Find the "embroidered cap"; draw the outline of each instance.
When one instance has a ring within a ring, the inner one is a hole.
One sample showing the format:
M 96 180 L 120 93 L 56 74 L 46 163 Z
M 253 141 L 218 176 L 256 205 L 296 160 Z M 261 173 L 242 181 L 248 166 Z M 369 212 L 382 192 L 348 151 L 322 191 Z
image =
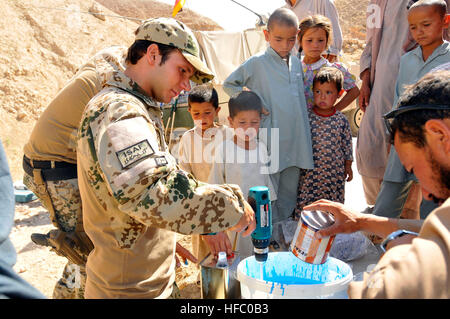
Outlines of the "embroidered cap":
M 197 70 L 191 78 L 192 81 L 201 84 L 209 81 L 213 79 L 214 75 L 200 58 L 200 52 L 198 43 L 192 31 L 183 23 L 177 20 L 170 18 L 161 17 L 159 18 L 153 18 L 145 20 L 140 26 L 137 31 L 135 40 L 145 40 L 173 46 L 179 49 L 183 55 L 192 65 Z

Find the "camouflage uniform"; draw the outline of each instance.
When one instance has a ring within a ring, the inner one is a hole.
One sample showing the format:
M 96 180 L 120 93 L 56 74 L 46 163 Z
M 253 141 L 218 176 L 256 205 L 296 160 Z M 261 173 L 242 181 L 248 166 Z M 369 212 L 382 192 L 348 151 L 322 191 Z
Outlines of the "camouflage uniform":
M 51 103 L 37 123 L 24 150 L 25 156 L 35 161 L 51 161 L 76 164 L 76 135 L 83 110 L 89 100 L 100 91 L 115 70 L 124 70 L 127 48 L 115 46 L 105 49 L 99 52 L 83 65 L 66 86 L 59 93 Z M 38 196 L 45 208 L 49 211 L 53 225 L 59 230 L 65 233 L 76 233 L 77 219 L 81 222 L 82 207 L 77 178 L 54 180 L 43 180 L 41 186 L 35 179 L 34 174 L 25 172 L 23 180 L 25 185 Z M 62 276 L 55 286 L 53 293 L 53 299 L 76 299 L 84 297 L 84 288 L 86 279 L 85 262 L 75 263 L 69 260 L 64 269 Z M 87 259 L 88 251 L 79 250 L 74 246 L 75 253 L 79 254 L 83 259 Z M 50 237 L 58 233 L 54 231 L 50 231 Z M 83 230 L 82 225 L 78 225 L 80 230 Z
M 121 72 L 116 72 L 103 90 L 89 102 L 85 110 L 80 128 L 77 152 L 80 191 L 84 208 L 83 221 L 85 229 L 95 246 L 86 264 L 87 279 L 86 284 L 86 298 L 168 298 L 171 294 L 175 276 L 175 232 L 185 234 L 197 234 L 222 231 L 235 225 L 242 217 L 244 202 L 242 193 L 237 185 L 210 185 L 196 181 L 191 175 L 179 169 L 164 140 L 164 135 L 161 110 L 152 98 L 144 94 L 138 84 Z M 191 37 L 189 43 L 176 43 L 180 40 L 171 30 L 180 28 L 173 19 L 165 19 L 164 27 L 158 29 L 150 28 L 151 35 L 159 36 L 158 43 L 171 44 L 180 48 L 187 44 L 198 50 L 195 38 Z M 201 76 L 197 82 L 204 81 Z

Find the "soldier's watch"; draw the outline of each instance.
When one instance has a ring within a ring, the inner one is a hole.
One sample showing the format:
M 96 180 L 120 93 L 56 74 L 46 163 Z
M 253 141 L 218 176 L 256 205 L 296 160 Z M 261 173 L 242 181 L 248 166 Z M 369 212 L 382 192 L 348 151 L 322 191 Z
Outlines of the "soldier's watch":
M 397 230 L 388 235 L 384 241 L 382 242 L 380 246 L 384 253 L 385 251 L 386 253 L 386 247 L 388 244 L 388 243 L 397 238 L 401 237 L 405 235 L 411 235 L 418 236 L 419 234 L 415 232 L 413 232 L 406 230 Z

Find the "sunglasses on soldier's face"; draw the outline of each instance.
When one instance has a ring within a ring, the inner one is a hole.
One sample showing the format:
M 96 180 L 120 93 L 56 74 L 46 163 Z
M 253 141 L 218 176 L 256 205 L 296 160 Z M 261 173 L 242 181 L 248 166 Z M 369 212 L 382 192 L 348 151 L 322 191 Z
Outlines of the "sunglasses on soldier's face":
M 386 127 L 388 132 L 391 136 L 391 140 L 393 141 L 393 137 L 392 135 L 393 133 L 392 124 L 395 118 L 400 115 L 407 112 L 418 110 L 418 111 L 423 110 L 439 110 L 450 109 L 450 105 L 434 104 L 417 104 L 413 105 L 409 105 L 398 108 L 389 112 L 384 115 L 383 116 L 385 124 Z

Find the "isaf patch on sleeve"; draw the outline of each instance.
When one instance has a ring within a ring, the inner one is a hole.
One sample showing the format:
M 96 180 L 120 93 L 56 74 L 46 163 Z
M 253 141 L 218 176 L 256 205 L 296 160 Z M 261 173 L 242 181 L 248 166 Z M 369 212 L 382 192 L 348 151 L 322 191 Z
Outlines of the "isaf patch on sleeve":
M 154 154 L 155 153 L 148 140 L 143 140 L 131 146 L 117 152 L 116 153 L 118 159 L 121 164 L 122 168 L 126 168 L 133 164 Z

